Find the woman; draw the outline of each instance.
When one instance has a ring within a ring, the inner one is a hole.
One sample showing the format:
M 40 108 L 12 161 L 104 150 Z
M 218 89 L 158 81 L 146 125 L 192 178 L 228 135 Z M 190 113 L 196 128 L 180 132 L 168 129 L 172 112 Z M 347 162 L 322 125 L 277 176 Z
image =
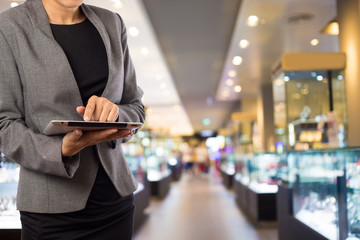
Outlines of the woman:
M 107 10 L 83 4 L 81 0 L 28 0 L 23 4 L 0 14 L 0 150 L 21 166 L 17 200 L 17 206 L 20 211 L 22 226 L 22 239 L 131 239 L 134 209 L 133 202 L 133 193 L 137 186 L 122 153 L 121 143 L 127 141 L 132 134 L 129 130 L 108 130 L 88 132 L 76 130 L 63 136 L 46 136 L 42 133 L 48 122 L 54 119 L 66 119 L 91 121 L 121 121 L 144 122 L 144 109 L 141 99 L 143 92 L 137 85 L 134 69 L 129 55 L 124 24 L 120 16 Z

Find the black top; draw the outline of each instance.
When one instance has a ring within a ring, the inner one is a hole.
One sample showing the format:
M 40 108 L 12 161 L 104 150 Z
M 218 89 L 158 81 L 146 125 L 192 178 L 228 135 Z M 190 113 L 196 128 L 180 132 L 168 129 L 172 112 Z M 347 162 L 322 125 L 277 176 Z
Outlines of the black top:
M 99 33 L 92 23 L 87 19 L 80 23 L 71 25 L 59 25 L 51 24 L 51 28 L 55 39 L 63 49 L 67 57 L 78 85 L 83 102 L 85 106 L 89 98 L 93 95 L 101 96 L 105 88 L 108 77 L 108 61 L 105 46 Z M 101 202 L 108 202 L 117 201 L 119 195 L 100 162 L 99 163 L 99 168 L 93 188 L 89 197 L 88 204 L 101 204 Z M 93 147 L 94 153 L 97 157 L 97 152 L 95 147 Z
M 51 26 L 54 37 L 63 49 L 66 55 L 71 67 L 79 88 L 84 105 L 85 106 L 89 98 L 93 95 L 101 96 L 106 86 L 109 72 L 108 67 L 108 63 L 106 51 L 103 41 L 97 30 L 90 21 L 87 19 L 80 23 L 71 25 L 59 25 L 51 24 Z

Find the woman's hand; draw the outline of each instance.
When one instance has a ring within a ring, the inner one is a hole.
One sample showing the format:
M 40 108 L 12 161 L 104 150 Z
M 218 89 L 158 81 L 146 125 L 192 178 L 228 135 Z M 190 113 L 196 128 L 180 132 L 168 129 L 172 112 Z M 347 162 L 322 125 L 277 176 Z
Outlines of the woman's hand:
M 87 104 L 86 107 L 82 106 L 77 107 L 77 112 L 83 116 L 84 121 L 93 121 L 114 122 L 118 117 L 118 109 L 117 105 L 116 105 L 105 98 L 96 96 L 94 95 L 89 99 Z
M 75 130 L 66 134 L 63 139 L 62 146 L 62 156 L 66 157 L 75 155 L 77 153 L 87 146 L 91 146 L 104 141 L 110 141 L 115 140 L 119 138 L 126 138 L 131 136 L 132 134 L 131 130 L 125 129 L 120 130 L 114 129 L 108 129 L 106 130 L 92 131 L 84 132 L 80 130 Z M 114 122 L 118 117 L 118 107 L 107 99 L 102 97 L 98 97 L 94 95 L 88 101 L 86 107 L 82 106 L 77 107 L 77 112 L 84 117 L 84 121 L 93 121 Z
M 62 146 L 62 157 L 69 157 L 74 155 L 79 152 L 84 148 L 88 146 L 91 146 L 104 141 L 110 141 L 115 140 L 119 138 L 126 138 L 131 136 L 132 134 L 131 130 L 125 129 L 118 130 L 116 129 L 109 129 L 105 130 L 93 131 L 84 132 L 78 129 L 73 131 L 66 134 L 63 139 Z

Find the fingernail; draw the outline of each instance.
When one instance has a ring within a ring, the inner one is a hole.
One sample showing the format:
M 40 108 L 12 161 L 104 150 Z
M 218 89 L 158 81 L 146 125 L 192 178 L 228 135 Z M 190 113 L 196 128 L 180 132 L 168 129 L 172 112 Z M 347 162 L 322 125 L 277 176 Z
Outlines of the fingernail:
M 91 119 L 87 116 L 84 116 L 84 121 L 89 121 Z

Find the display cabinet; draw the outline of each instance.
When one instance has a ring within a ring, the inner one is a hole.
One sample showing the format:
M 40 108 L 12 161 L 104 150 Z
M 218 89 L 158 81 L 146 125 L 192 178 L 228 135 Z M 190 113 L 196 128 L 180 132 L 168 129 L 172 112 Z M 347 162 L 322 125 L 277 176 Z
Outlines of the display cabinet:
M 348 220 L 347 222 L 348 226 L 348 230 L 347 234 L 342 234 L 350 239 L 360 239 L 360 149 L 356 148 L 357 149 L 351 149 L 347 150 L 345 161 L 346 185 L 347 191 L 347 216 Z
M 331 150 L 321 151 L 305 151 L 296 153 L 296 166 L 297 172 L 296 179 L 293 186 L 293 213 L 296 219 L 307 225 L 328 239 L 333 240 L 339 239 L 339 191 L 338 184 L 340 180 L 344 175 L 343 166 L 343 152 Z
M 235 173 L 235 155 L 233 146 L 225 146 L 225 148 L 223 150 L 223 155 L 221 160 L 222 164 L 221 162 L 220 172 L 222 176 L 222 181 L 224 185 L 228 188 L 232 188 L 233 186 L 234 177 Z
M 319 149 L 346 147 L 347 143 L 346 131 L 347 127 L 347 117 L 345 93 L 345 77 L 342 70 L 345 68 L 345 56 L 341 53 L 287 53 L 282 55 L 281 62 L 276 65 L 273 70 L 274 121 L 276 129 L 276 147 L 280 150 L 296 150 Z
M 0 160 L 0 238 L 7 239 L 19 239 L 21 226 L 20 217 L 19 211 L 16 210 L 16 200 L 17 188 L 19 177 L 19 165 L 13 162 L 8 159 L 1 153 Z
M 288 206 L 290 201 L 290 207 L 286 208 L 281 208 L 278 214 L 281 218 L 279 220 L 279 232 L 280 240 L 287 239 L 290 235 L 295 240 L 299 239 L 340 240 L 360 239 L 359 223 L 360 217 L 359 211 L 360 161 L 360 148 L 346 148 L 344 149 L 310 150 L 306 151 L 290 152 L 286 154 L 287 158 L 288 172 L 288 181 L 286 186 L 280 184 L 280 191 L 281 197 L 278 198 L 278 204 Z
M 264 221 L 269 221 L 276 220 L 276 194 L 278 190 L 277 184 L 278 180 L 279 166 L 280 156 L 274 153 L 257 153 L 255 154 L 245 154 L 241 156 L 241 161 L 243 162 L 243 166 L 239 172 L 234 176 L 234 188 L 238 205 L 245 211 L 254 223 L 258 223 Z

